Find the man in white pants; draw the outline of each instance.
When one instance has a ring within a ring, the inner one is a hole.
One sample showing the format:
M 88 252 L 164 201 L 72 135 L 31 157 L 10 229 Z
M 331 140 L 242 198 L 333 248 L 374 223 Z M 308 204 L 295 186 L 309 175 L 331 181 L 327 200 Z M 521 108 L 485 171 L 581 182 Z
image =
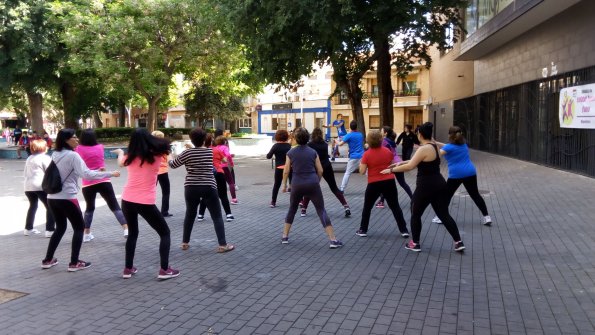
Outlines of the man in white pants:
M 342 140 L 337 144 L 341 146 L 347 143 L 349 147 L 349 158 L 344 176 L 340 187 L 340 191 L 343 192 L 347 186 L 350 176 L 356 168 L 359 168 L 359 165 L 364 152 L 364 135 L 357 131 L 357 123 L 355 120 L 350 122 L 350 133 L 344 136 Z

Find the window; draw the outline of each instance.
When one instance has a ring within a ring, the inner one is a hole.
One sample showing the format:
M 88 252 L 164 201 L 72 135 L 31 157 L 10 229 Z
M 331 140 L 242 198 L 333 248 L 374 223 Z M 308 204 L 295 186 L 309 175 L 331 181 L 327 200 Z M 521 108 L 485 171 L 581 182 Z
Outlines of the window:
M 107 117 L 105 120 L 105 127 L 110 127 L 110 121 Z
M 243 118 L 238 120 L 238 127 L 241 128 L 251 128 L 252 126 L 251 118 Z
M 370 115 L 369 117 L 368 128 L 371 129 L 379 129 L 380 127 L 380 116 L 378 115 Z
M 378 97 L 379 95 L 379 89 L 378 85 L 372 85 L 372 97 Z
M 325 123 L 325 119 L 322 117 L 318 117 L 316 118 L 315 119 L 315 127 L 321 128 L 324 132 L 323 125 L 327 124 Z
M 402 96 L 413 96 L 417 95 L 417 83 L 418 82 L 410 80 L 412 81 L 404 81 L 403 84 L 403 92 Z
M 295 122 L 296 121 L 295 127 L 297 128 L 298 127 L 302 127 L 302 119 L 300 118 L 296 118 Z
M 287 130 L 287 120 L 285 116 L 278 116 L 280 117 L 276 117 L 272 118 L 272 130 L 279 130 L 284 129 L 282 130 Z

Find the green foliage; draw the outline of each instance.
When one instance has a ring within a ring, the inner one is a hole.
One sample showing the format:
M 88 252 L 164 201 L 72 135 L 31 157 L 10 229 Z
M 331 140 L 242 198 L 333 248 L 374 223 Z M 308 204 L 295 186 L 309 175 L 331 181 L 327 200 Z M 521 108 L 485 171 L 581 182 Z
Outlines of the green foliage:
M 228 121 L 232 121 L 241 117 L 244 110 L 240 98 L 235 96 L 230 96 L 216 90 L 211 86 L 203 84 L 195 84 L 185 96 L 185 107 L 188 116 L 193 119 L 197 119 L 203 123 L 210 119 L 217 118 Z

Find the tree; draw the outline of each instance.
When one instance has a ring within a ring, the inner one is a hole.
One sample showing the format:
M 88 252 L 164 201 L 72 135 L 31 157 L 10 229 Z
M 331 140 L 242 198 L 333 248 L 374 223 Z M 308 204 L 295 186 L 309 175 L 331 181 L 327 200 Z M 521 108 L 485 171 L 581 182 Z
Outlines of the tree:
M 234 96 L 226 96 L 218 92 L 210 86 L 205 84 L 197 83 L 192 88 L 185 96 L 185 106 L 187 114 L 190 118 L 198 120 L 204 129 L 207 121 L 215 118 L 219 118 L 227 121 L 231 121 L 237 119 L 243 115 L 243 108 L 240 97 Z
M 236 47 L 223 39 L 217 23 L 217 9 L 207 0 L 134 0 L 114 1 L 100 0 L 96 1 L 86 0 L 77 6 L 55 3 L 56 10 L 69 17 L 69 23 L 65 38 L 66 45 L 75 52 L 71 62 L 75 68 L 82 69 L 91 65 L 102 79 L 117 86 L 133 87 L 135 91 L 146 99 L 148 107 L 148 118 L 147 127 L 152 131 L 156 126 L 157 111 L 160 101 L 166 96 L 174 75 L 180 73 L 189 78 L 200 76 L 223 76 L 229 71 L 229 56 L 239 53 Z

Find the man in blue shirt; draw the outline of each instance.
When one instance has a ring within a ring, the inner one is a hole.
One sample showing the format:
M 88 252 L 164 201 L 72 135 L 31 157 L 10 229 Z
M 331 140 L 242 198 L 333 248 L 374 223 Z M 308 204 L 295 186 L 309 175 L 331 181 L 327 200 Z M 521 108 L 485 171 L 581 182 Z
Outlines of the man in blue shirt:
M 347 143 L 349 147 L 349 158 L 344 176 L 341 184 L 340 189 L 343 193 L 347 186 L 350 176 L 355 169 L 358 168 L 362 157 L 364 153 L 364 138 L 363 134 L 357 131 L 357 123 L 355 120 L 350 122 L 350 133 L 344 136 L 342 140 L 338 142 L 338 145 L 341 146 Z
M 342 114 L 337 114 L 337 119 L 331 124 L 333 125 L 323 125 L 324 128 L 336 127 L 337 131 L 338 137 L 335 142 L 331 156 L 331 161 L 334 161 L 335 158 L 340 156 L 338 142 L 340 142 L 347 133 L 346 132 L 345 127 L 345 123 L 342 119 Z

